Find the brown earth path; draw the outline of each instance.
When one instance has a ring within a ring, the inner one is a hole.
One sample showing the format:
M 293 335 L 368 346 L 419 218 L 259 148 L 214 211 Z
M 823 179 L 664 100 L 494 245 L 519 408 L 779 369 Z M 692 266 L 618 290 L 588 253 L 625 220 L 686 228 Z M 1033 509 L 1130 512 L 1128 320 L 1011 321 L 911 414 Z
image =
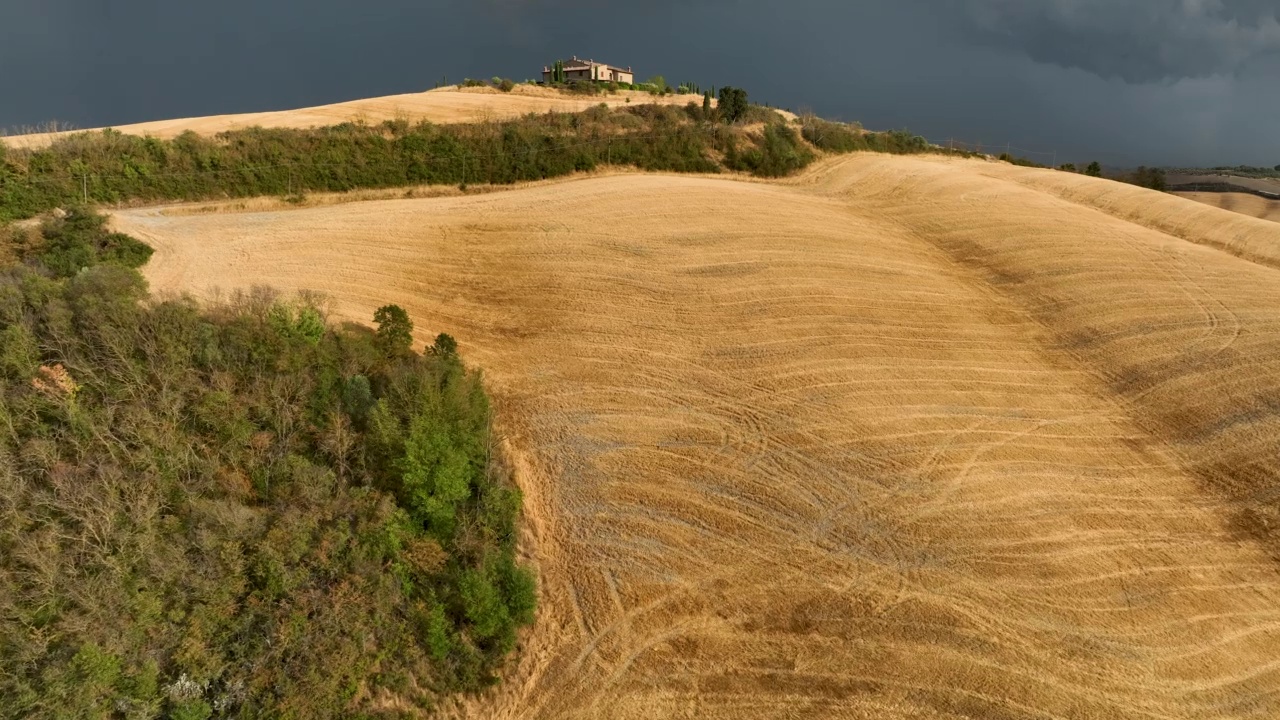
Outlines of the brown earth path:
M 1243 257 L 1271 257 L 1280 241 L 1280 228 L 1175 198 L 1078 176 L 972 161 L 863 155 L 823 162 L 799 179 L 779 184 L 658 175 L 620 175 L 480 196 L 369 202 L 282 212 L 167 216 L 155 209 L 116 213 L 115 224 L 158 248 L 146 272 L 155 290 L 208 293 L 258 283 L 330 293 L 336 317 L 364 321 L 384 302 L 401 303 L 419 323 L 419 340 L 448 331 L 487 374 L 527 499 L 528 549 L 539 564 L 542 610 L 509 681 L 471 711 L 483 718 L 1272 718 L 1280 716 L 1280 577 L 1274 556 L 1280 434 L 1280 272 Z
M 576 96 L 552 89 L 519 85 L 509 94 L 490 88 L 464 88 L 450 87 L 422 92 L 356 100 L 308 108 L 163 120 L 118 126 L 113 128 L 123 133 L 171 139 L 187 131 L 205 135 L 258 126 L 266 128 L 305 128 L 335 125 L 347 122 L 362 121 L 374 124 L 389 120 L 428 121 L 442 124 L 511 119 L 532 112 L 579 112 L 602 103 L 615 107 L 631 104 L 665 104 L 682 106 L 690 102 L 700 102 L 700 98 L 689 95 L 655 96 L 645 92 L 625 91 L 597 96 Z M 0 141 L 12 147 L 35 148 L 46 146 L 55 138 L 87 130 L 75 130 L 63 132 L 0 136 Z

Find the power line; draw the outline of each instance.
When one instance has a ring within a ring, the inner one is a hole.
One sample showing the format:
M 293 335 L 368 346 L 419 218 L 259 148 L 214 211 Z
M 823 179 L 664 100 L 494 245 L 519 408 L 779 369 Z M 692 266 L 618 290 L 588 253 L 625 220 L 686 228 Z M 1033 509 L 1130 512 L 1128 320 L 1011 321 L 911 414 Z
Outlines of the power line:
M 959 149 L 969 152 L 984 152 L 983 148 L 992 148 L 996 149 L 1000 147 L 999 143 L 971 142 L 949 137 L 945 142 L 927 138 L 925 139 L 936 147 L 947 148 L 952 151 Z M 1038 150 L 1023 148 L 1006 141 L 1005 146 L 1005 152 L 1011 155 L 1015 153 L 1024 156 L 1052 157 L 1056 159 L 1057 150 Z

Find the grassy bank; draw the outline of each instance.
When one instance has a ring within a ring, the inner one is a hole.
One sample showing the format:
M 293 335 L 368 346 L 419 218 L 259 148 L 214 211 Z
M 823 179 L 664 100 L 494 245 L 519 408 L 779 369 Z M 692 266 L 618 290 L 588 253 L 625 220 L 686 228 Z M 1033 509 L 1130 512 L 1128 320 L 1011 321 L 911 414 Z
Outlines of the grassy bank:
M 74 202 L 121 203 L 236 198 L 431 184 L 502 184 L 562 176 L 606 164 L 632 166 L 643 170 L 686 172 L 744 171 L 763 176 L 785 175 L 805 167 L 814 157 L 812 149 L 777 113 L 754 106 L 742 125 L 715 123 L 715 114 L 693 104 L 684 108 L 647 105 L 610 110 L 602 106 L 575 114 L 549 113 L 510 121 L 456 125 L 411 124 L 401 121 L 376 125 L 348 124 L 316 129 L 246 129 L 206 138 L 190 132 L 171 140 L 138 137 L 111 131 L 70 135 L 40 149 L 0 149 L 0 221 L 25 218 Z M 919 153 L 929 148 L 922 139 L 903 133 L 850 133 L 845 126 L 826 122 L 831 132 L 805 136 L 819 149 L 835 152 L 858 150 Z

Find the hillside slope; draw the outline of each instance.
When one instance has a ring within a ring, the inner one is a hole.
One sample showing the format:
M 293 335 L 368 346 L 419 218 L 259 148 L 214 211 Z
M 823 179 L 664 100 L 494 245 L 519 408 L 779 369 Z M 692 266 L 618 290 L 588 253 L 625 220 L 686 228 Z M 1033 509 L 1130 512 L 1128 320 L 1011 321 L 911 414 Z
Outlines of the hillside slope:
M 146 272 L 156 290 L 201 293 L 259 283 L 329 292 L 339 316 L 362 321 L 378 303 L 395 300 L 420 320 L 422 335 L 451 332 L 493 386 L 501 425 L 519 459 L 530 524 L 526 543 L 540 567 L 541 615 L 510 682 L 474 712 L 475 717 L 1264 718 L 1280 716 L 1280 587 L 1275 496 L 1280 447 L 1280 272 L 1242 257 L 1275 258 L 1280 232 L 1267 223 L 1091 178 L 972 161 L 861 155 L 823 162 L 800 178 L 780 184 L 633 174 L 578 181 L 568 210 L 565 183 L 480 196 L 361 203 L 286 212 L 175 217 L 150 209 L 118 213 L 115 223 L 158 249 Z M 1222 229 L 1238 217 L 1248 236 Z
M 1193 192 L 1175 193 L 1182 197 L 1223 209 L 1262 219 L 1273 221 L 1280 221 L 1280 201 L 1267 199 L 1259 196 L 1243 193 Z
M 205 135 L 258 126 L 266 128 L 304 128 L 337 125 L 345 122 L 362 121 L 374 124 L 388 120 L 403 119 L 413 122 L 460 123 L 507 119 L 533 112 L 579 112 L 603 103 L 612 107 L 628 104 L 672 104 L 681 106 L 699 99 L 688 95 L 653 96 L 646 92 L 625 91 L 597 96 L 576 96 L 550 89 L 519 85 L 509 94 L 490 88 L 444 88 L 423 92 L 364 99 L 299 109 L 164 120 L 132 124 L 116 127 L 122 133 L 171 139 L 187 131 Z M 0 136 L 0 141 L 12 147 L 42 148 L 57 137 L 83 131 Z

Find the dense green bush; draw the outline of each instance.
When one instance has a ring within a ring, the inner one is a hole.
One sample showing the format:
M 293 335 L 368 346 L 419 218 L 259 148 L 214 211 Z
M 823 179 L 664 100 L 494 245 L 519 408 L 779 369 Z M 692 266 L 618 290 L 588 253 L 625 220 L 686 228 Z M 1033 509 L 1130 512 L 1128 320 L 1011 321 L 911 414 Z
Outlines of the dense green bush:
M 85 268 L 102 263 L 112 263 L 132 268 L 138 268 L 145 264 L 153 252 L 152 248 L 126 235 L 108 231 L 105 226 L 105 217 L 82 208 L 74 207 L 61 217 L 46 219 L 41 230 L 43 246 L 37 258 L 40 263 L 57 277 L 70 277 Z
M 719 89 L 717 108 L 721 118 L 728 123 L 733 123 L 744 119 L 750 107 L 747 92 L 740 88 L 726 86 Z
M 1150 168 L 1142 166 L 1132 173 L 1121 176 L 1119 179 L 1125 182 L 1153 190 L 1163 191 L 1167 190 L 1167 180 L 1166 171 L 1160 168 Z
M 316 129 L 245 129 L 205 138 L 190 132 L 168 141 L 107 131 L 67 136 L 39 150 L 11 150 L 0 165 L 0 221 L 27 217 L 78 201 L 86 188 L 90 203 L 144 202 L 272 195 L 392 187 L 422 184 L 501 183 L 543 179 L 592 168 L 606 161 L 656 170 L 716 171 L 716 164 L 708 158 L 708 138 L 684 118 L 680 109 L 643 106 L 604 112 L 539 114 L 504 122 L 452 125 L 390 121 L 374 126 L 351 123 Z
M 868 149 L 867 143 L 860 128 L 854 127 L 840 123 L 826 121 L 811 115 L 806 115 L 802 120 L 802 128 L 801 132 L 804 139 L 823 151 L 842 153 Z
M 766 159 L 787 157 L 785 140 L 775 133 L 772 148 L 756 147 L 767 138 L 742 126 L 785 124 L 773 109 L 748 104 L 729 136 L 703 125 L 724 113 L 705 102 L 701 108 L 637 105 L 613 110 L 593 108 L 578 114 L 544 113 L 502 122 L 444 125 L 393 120 L 377 125 L 350 123 L 314 129 L 245 129 L 204 137 L 189 131 L 170 141 L 122 134 L 113 130 L 64 136 L 43 149 L 10 149 L 0 157 L 0 221 L 29 217 L 77 202 L 86 194 L 91 203 L 133 203 L 276 195 L 302 201 L 304 193 L 429 184 L 503 184 L 556 177 L 605 165 L 631 165 L 646 170 L 713 172 L 722 169 L 713 152 L 728 153 L 727 137 L 733 137 L 736 153 L 760 149 L 758 171 L 781 166 Z M 921 137 L 903 131 L 865 133 L 852 127 L 813 119 L 802 124 L 803 139 L 830 153 L 862 150 L 895 153 L 940 152 Z M 133 252 L 129 247 L 115 248 L 107 241 L 97 252 Z M 802 153 L 780 164 L 794 168 L 794 158 L 806 162 Z M 601 85 L 589 82 L 578 84 L 597 92 Z M 721 93 L 738 97 L 734 88 L 721 88 Z M 736 158 L 726 167 L 747 168 Z
M 897 154 L 908 154 L 928 152 L 934 149 L 926 139 L 905 130 L 895 130 L 893 131 L 869 133 L 864 136 L 867 142 L 867 150 Z
M 27 264 L 0 269 L 0 717 L 49 718 L 369 717 L 400 705 L 429 708 L 445 695 L 487 686 L 515 644 L 517 628 L 532 621 L 536 592 L 533 576 L 515 561 L 516 519 L 522 501 L 492 444 L 488 405 L 479 375 L 463 366 L 451 337 L 441 335 L 428 353 L 409 352 L 398 333 L 410 320 L 388 310 L 383 323 L 401 323 L 389 345 L 364 328 L 328 328 L 319 307 L 305 300 L 287 301 L 262 288 L 203 309 L 186 299 L 151 300 L 139 274 L 96 246 L 104 232 L 99 218 L 77 211 L 44 227 L 44 243 L 21 248 Z
M 942 148 L 933 147 L 925 138 L 903 130 L 884 132 L 870 132 L 862 130 L 859 126 L 825 121 L 810 115 L 802 118 L 801 135 L 814 146 L 828 152 L 843 153 L 859 151 L 871 151 L 898 154 L 911 154 L 927 152 L 945 152 Z M 968 156 L 967 152 L 958 152 L 954 154 Z
M 813 152 L 801 143 L 795 131 L 781 123 L 772 123 L 765 126 L 762 133 L 763 141 L 757 146 L 743 152 L 739 153 L 735 144 L 730 144 L 730 149 L 726 154 L 726 164 L 733 169 L 745 170 L 762 177 L 781 177 L 805 168 L 813 159 Z
M 605 86 L 593 80 L 573 80 L 568 83 L 566 88 L 570 93 L 584 95 L 596 95 L 600 94 L 606 90 Z
M 1043 168 L 1047 168 L 1047 166 L 1024 157 L 1016 156 L 1009 153 L 1002 153 L 999 157 L 1000 160 L 1015 165 L 1026 167 Z

